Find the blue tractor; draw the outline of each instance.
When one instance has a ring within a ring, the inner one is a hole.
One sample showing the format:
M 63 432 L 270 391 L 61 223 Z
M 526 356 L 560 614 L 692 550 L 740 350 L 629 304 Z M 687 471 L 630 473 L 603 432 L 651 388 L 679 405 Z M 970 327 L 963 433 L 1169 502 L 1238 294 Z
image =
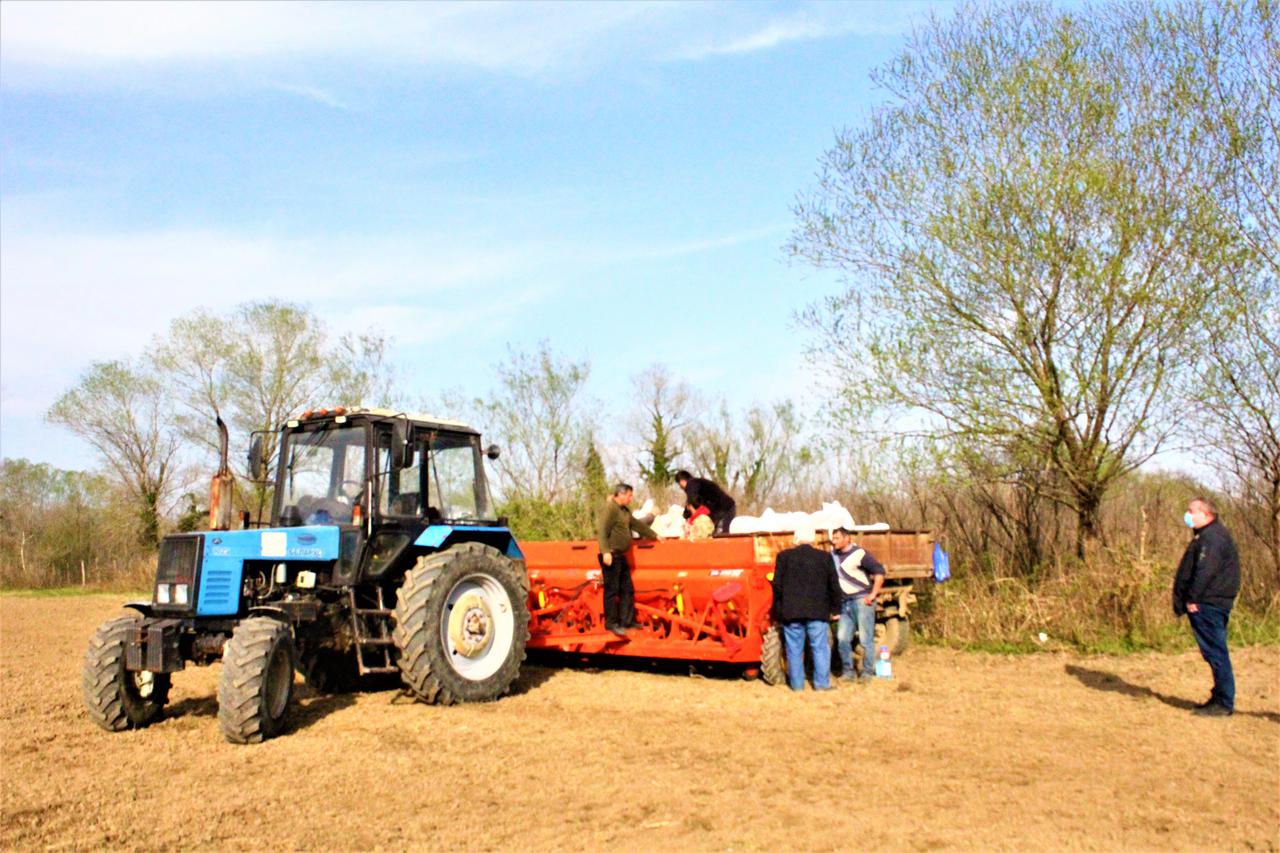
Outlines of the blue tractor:
M 167 536 L 161 544 L 152 600 L 127 604 L 139 614 L 110 620 L 94 634 L 83 663 L 83 697 L 92 720 L 109 731 L 146 726 L 162 715 L 173 675 L 187 665 L 221 662 L 218 725 L 232 743 L 256 743 L 281 731 L 291 700 L 295 669 L 318 691 L 350 689 L 361 676 L 397 673 L 409 691 L 428 704 L 491 701 L 507 692 L 518 675 L 528 637 L 528 579 L 521 550 L 506 525 L 492 515 L 483 459 L 498 457 L 497 447 L 482 450 L 479 433 L 463 424 L 382 409 L 339 409 L 308 412 L 282 427 L 269 526 L 253 527 L 245 513 L 240 529 L 229 529 L 231 476 L 226 463 L 227 432 L 222 423 L 222 466 L 210 499 L 213 530 Z M 263 440 L 276 437 L 257 435 L 250 450 L 250 469 L 265 479 Z

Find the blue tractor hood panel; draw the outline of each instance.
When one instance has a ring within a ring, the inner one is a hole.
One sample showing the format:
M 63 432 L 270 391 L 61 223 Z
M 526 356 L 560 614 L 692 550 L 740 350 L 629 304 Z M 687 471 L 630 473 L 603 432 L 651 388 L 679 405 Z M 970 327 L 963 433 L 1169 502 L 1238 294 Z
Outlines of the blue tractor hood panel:
M 479 541 L 495 546 L 508 557 L 517 560 L 524 560 L 523 554 L 509 529 L 505 527 L 477 526 L 429 525 L 415 541 L 415 545 L 439 550 L 455 533 L 460 541 Z
M 333 561 L 339 557 L 340 529 L 336 526 L 305 526 L 288 528 L 224 531 L 210 531 L 204 534 L 205 539 L 196 610 L 198 616 L 234 616 L 239 610 L 244 561 L 248 560 L 307 561 Z

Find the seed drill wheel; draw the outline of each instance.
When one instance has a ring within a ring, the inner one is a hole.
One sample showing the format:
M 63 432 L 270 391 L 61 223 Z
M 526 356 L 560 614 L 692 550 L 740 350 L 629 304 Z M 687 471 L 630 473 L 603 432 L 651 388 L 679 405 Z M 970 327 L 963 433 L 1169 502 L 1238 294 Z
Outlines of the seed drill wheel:
M 224 737 L 231 743 L 243 744 L 260 742 L 278 733 L 283 725 L 292 693 L 294 661 L 294 650 L 290 629 L 286 623 L 267 617 L 254 617 L 241 621 L 225 645 L 218 695 L 219 707 L 218 720 Z
M 82 692 L 85 705 L 93 722 L 109 731 L 120 731 L 149 725 L 159 717 L 167 701 L 171 682 L 168 673 L 135 672 L 125 669 L 125 646 L 139 619 L 127 616 L 111 620 L 103 624 L 92 637 L 82 665 Z
M 781 625 L 775 623 L 763 634 L 760 671 L 762 680 L 769 685 L 786 685 L 788 669 Z M 839 663 L 834 626 L 828 626 L 828 641 L 831 659 L 831 672 L 836 672 Z M 812 650 L 808 649 L 806 640 L 806 676 L 812 676 Z
M 763 635 L 760 672 L 762 680 L 770 686 L 787 684 L 787 673 L 784 643 L 780 625 L 774 624 Z
M 508 691 L 518 674 L 528 638 L 528 577 L 523 565 L 480 543 L 461 543 L 446 550 L 425 556 L 406 574 L 393 614 L 395 625 L 393 635 L 403 682 L 418 697 L 431 705 L 494 700 Z

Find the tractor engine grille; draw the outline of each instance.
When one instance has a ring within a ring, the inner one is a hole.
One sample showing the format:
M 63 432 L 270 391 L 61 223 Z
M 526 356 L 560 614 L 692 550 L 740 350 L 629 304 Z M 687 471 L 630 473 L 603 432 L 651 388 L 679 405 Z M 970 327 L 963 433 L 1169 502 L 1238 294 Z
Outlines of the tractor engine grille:
M 168 536 L 162 541 L 156 578 L 157 583 L 168 583 L 181 582 L 191 584 L 194 580 L 199 559 L 202 536 Z

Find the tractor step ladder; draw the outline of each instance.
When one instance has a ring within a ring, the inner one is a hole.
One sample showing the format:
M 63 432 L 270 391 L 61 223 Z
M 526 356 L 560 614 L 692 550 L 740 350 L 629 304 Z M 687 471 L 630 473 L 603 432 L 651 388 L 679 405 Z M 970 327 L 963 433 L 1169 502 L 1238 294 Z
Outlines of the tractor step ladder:
M 392 610 L 385 606 L 383 589 L 379 585 L 376 589 L 376 605 L 372 607 L 360 607 L 354 587 L 348 588 L 349 603 L 353 624 L 357 665 L 360 675 L 394 673 L 400 671 L 391 659 L 391 648 L 394 644 L 389 631 L 389 624 Z M 372 659 L 365 659 L 367 650 Z

